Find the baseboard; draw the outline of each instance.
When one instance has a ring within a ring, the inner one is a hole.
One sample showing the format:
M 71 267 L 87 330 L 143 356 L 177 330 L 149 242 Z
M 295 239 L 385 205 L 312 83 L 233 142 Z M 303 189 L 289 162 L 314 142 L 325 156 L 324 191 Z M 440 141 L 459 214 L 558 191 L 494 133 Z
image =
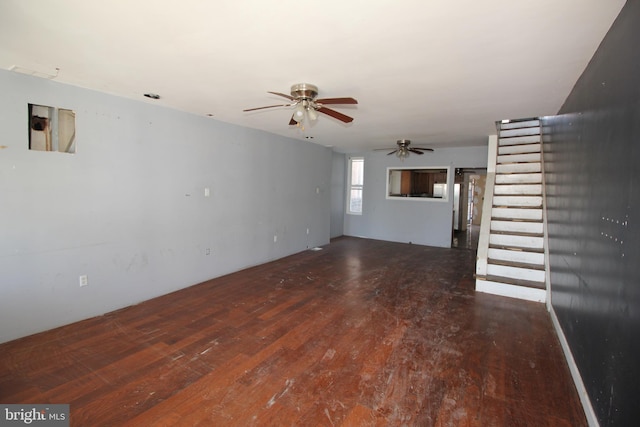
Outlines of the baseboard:
M 576 388 L 578 392 L 589 427 L 599 427 L 599 423 L 590 401 L 585 387 L 569 346 L 554 309 L 551 305 L 550 310 L 549 310 L 553 324 L 560 342 Z

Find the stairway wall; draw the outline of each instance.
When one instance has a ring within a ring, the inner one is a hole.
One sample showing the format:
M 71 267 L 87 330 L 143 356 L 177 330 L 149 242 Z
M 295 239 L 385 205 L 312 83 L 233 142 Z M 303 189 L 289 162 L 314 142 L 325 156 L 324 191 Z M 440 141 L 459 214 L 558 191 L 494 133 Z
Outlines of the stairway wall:
M 636 47 L 640 36 L 640 1 L 629 0 L 558 114 L 543 120 L 544 154 L 550 262 L 551 304 L 570 348 L 598 420 L 601 426 L 634 425 L 640 417 L 640 406 L 636 403 L 640 392 L 640 239 L 640 99 L 640 50 Z

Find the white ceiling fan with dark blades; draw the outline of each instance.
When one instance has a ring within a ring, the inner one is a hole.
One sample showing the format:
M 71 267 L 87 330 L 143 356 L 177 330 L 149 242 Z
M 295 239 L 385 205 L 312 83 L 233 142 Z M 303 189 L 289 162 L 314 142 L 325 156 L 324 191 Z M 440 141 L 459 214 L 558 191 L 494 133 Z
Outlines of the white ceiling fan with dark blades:
M 350 97 L 332 98 L 323 98 L 317 99 L 318 91 L 317 86 L 306 83 L 300 83 L 291 86 L 291 95 L 278 92 L 269 91 L 269 93 L 286 98 L 291 103 L 283 104 L 279 104 L 242 110 L 246 112 L 278 107 L 294 107 L 294 111 L 289 123 L 289 125 L 296 125 L 303 126 L 306 120 L 307 123 L 315 121 L 318 117 L 318 113 L 323 113 L 345 123 L 353 122 L 353 118 L 330 108 L 325 105 L 353 105 L 358 103 L 356 99 Z
M 422 155 L 426 152 L 433 152 L 434 150 L 430 148 L 414 147 L 410 147 L 411 141 L 406 139 L 397 140 L 398 148 L 392 148 L 378 149 L 375 151 L 389 150 L 393 150 L 386 155 L 391 155 L 395 153 L 397 157 L 403 160 L 407 157 L 412 153 Z

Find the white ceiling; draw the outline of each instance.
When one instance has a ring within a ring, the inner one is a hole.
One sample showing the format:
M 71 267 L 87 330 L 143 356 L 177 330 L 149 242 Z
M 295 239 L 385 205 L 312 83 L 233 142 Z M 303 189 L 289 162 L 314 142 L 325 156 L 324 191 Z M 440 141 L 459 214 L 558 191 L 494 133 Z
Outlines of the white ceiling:
M 414 145 L 435 147 L 483 145 L 487 135 L 495 132 L 495 120 L 556 114 L 622 7 L 625 0 L 367 0 L 101 0 L 1 0 L 0 5 L 0 68 L 16 67 L 56 76 L 54 80 L 182 110 L 223 121 L 295 138 L 314 136 L 314 142 L 348 152 L 395 146 L 396 139 L 411 139 Z M 319 86 L 319 97 L 355 97 L 359 105 L 331 107 L 356 119 L 347 125 L 325 115 L 304 131 L 288 125 L 292 112 L 282 107 L 244 114 L 243 109 L 281 103 L 284 99 L 266 91 L 289 93 L 291 84 L 303 82 Z M 147 91 L 162 95 L 156 102 L 143 97 Z

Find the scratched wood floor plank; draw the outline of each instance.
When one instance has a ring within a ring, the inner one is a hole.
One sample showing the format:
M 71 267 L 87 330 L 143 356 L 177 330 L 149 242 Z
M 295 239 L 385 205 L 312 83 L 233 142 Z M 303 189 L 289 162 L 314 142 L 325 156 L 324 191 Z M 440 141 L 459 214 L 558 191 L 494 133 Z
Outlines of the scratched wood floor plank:
M 308 251 L 228 275 L 101 316 L 0 345 L 0 403 L 70 403 L 72 426 L 271 426 L 519 426 L 587 426 L 576 390 L 544 305 L 474 292 L 475 252 L 345 237 L 334 240 L 320 251 Z

